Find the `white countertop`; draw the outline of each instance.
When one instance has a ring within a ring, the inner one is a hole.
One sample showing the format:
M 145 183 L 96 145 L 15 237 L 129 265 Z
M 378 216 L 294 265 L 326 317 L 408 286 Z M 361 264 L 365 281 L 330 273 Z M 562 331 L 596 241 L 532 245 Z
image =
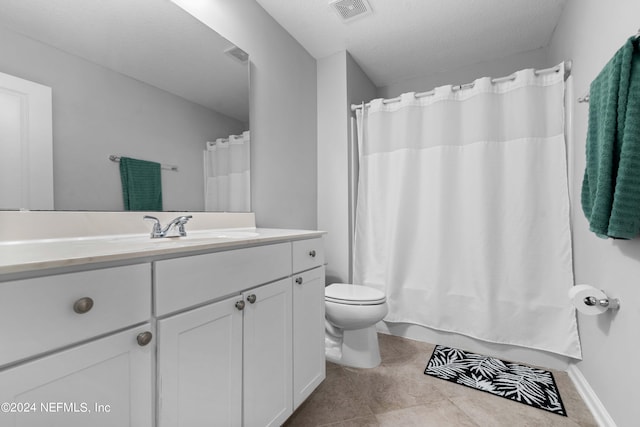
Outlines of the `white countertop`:
M 230 229 L 213 229 L 188 232 L 187 237 L 165 238 L 151 239 L 149 234 L 135 234 L 45 239 L 36 239 L 17 241 L 0 241 L 0 275 L 97 263 L 146 258 L 161 257 L 186 254 L 190 252 L 225 250 L 248 246 L 319 237 L 325 233 L 321 231 L 254 228 L 234 228 Z

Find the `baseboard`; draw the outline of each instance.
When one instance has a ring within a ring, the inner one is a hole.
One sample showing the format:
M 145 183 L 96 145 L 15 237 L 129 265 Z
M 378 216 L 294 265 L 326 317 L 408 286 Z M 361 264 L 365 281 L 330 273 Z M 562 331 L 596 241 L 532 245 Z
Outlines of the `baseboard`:
M 600 427 L 616 427 L 616 424 L 594 391 L 591 387 L 582 373 L 575 364 L 570 364 L 567 370 L 568 375 L 588 408 L 591 412 Z

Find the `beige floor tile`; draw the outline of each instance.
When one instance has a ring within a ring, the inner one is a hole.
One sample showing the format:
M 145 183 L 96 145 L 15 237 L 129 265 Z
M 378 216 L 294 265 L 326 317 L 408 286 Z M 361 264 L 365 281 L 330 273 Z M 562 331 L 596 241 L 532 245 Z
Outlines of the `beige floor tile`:
M 481 427 L 511 427 L 515 426 L 522 427 L 578 427 L 579 424 L 567 417 L 555 414 L 517 402 L 511 401 L 507 399 L 484 392 L 468 389 L 474 394 L 464 397 L 457 397 L 451 398 L 452 402 L 471 418 Z
M 560 393 L 561 398 L 565 407 L 568 416 L 582 427 L 597 427 L 597 423 L 593 416 L 582 399 L 567 373 L 553 370 L 552 372 Z
M 383 363 L 390 364 L 395 364 L 417 360 L 424 361 L 424 365 L 426 366 L 435 346 L 431 344 L 380 333 L 378 334 L 381 356 Z
M 331 424 L 328 424 L 320 427 L 379 427 L 380 425 L 378 421 L 375 416 L 370 416 L 368 417 L 363 417 Z
M 423 367 L 417 367 L 414 363 L 394 364 L 384 363 L 374 369 L 364 369 L 344 368 L 355 389 L 362 390 L 362 397 L 373 413 L 377 414 L 393 410 L 439 401 L 447 399 L 437 388 L 435 388 L 422 372 Z
M 435 345 L 382 334 L 378 334 L 383 363 L 374 369 L 355 369 L 327 362 L 327 378 L 303 405 L 290 417 L 284 426 L 361 427 L 390 426 L 398 427 L 421 426 L 454 427 L 461 426 L 556 427 L 597 427 L 595 421 L 565 372 L 552 371 L 569 417 L 561 416 L 433 377 L 423 373 Z
M 362 391 L 355 388 L 341 367 L 328 366 L 326 379 L 294 413 L 284 425 L 289 427 L 294 426 L 308 427 L 324 425 L 373 415 L 366 403 L 360 397 Z
M 448 427 L 478 427 L 463 411 L 447 400 L 434 403 L 396 410 L 376 415 L 381 427 Z
M 339 369 L 341 370 L 343 367 L 340 365 L 327 361 L 326 364 L 326 370 Z

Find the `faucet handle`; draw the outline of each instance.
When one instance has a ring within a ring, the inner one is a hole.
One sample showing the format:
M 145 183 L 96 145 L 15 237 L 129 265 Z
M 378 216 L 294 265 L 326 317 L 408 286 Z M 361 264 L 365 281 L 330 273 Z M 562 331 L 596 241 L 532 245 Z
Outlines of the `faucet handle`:
M 158 218 L 153 216 L 147 215 L 143 216 L 143 220 L 149 220 L 154 221 L 153 228 L 152 227 L 151 237 L 154 238 L 158 237 L 162 237 L 162 231 L 161 224 Z
M 177 226 L 179 235 L 183 237 L 185 237 L 187 234 L 185 229 L 184 226 L 188 221 L 188 220 L 192 218 L 192 214 L 187 216 L 181 216 L 177 218 L 174 220 Z

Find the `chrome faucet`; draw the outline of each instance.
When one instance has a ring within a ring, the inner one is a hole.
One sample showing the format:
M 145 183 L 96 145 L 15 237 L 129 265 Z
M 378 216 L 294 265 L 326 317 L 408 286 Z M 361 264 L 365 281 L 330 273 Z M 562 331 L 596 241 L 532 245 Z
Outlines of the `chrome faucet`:
M 192 215 L 184 216 L 180 216 L 175 218 L 168 224 L 163 228 L 162 227 L 159 219 L 153 216 L 146 215 L 142 218 L 145 220 L 150 220 L 154 221 L 153 227 L 151 233 L 151 238 L 159 238 L 168 237 L 167 235 L 170 230 L 175 227 L 178 231 L 178 235 L 184 238 L 187 234 L 184 227 L 187 222 L 192 218 Z

